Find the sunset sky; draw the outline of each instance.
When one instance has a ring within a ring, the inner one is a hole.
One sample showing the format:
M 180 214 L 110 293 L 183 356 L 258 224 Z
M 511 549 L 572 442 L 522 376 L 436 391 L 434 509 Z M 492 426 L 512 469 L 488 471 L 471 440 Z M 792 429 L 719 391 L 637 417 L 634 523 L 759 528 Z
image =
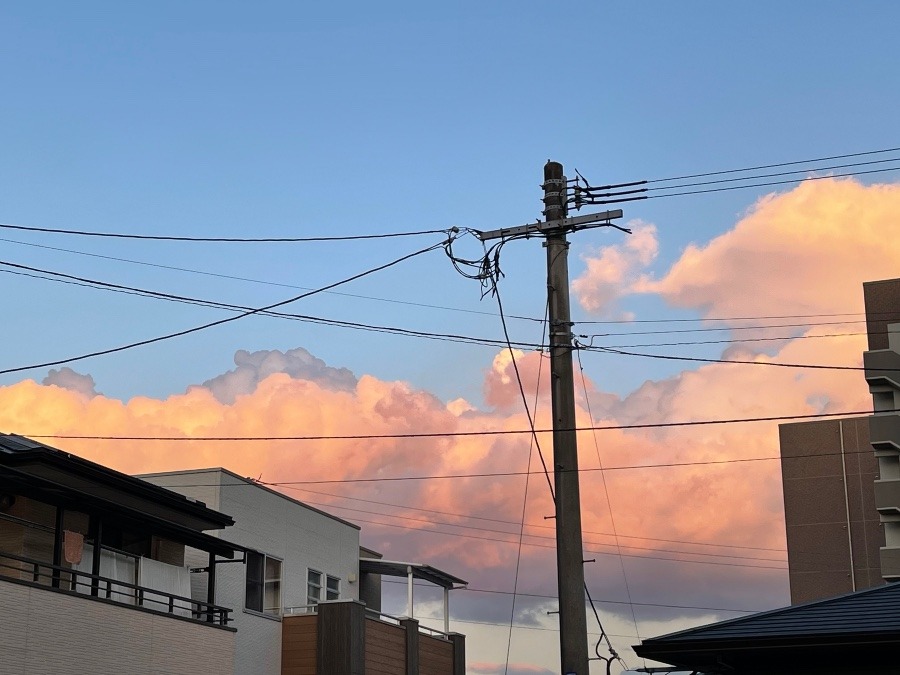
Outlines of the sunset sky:
M 655 198 L 622 205 L 631 234 L 598 228 L 569 236 L 574 328 L 581 344 L 642 353 L 644 357 L 584 349 L 576 360 L 579 427 L 607 427 L 861 411 L 872 405 L 859 371 L 772 367 L 767 362 L 859 367 L 865 345 L 861 283 L 900 276 L 900 150 L 829 161 L 813 159 L 898 148 L 895 31 L 900 15 L 896 2 L 684 3 L 509 2 L 417 3 L 160 2 L 138 10 L 106 2 L 22 4 L 0 8 L 0 225 L 196 237 L 318 237 L 516 226 L 539 218 L 542 164 L 552 158 L 596 184 L 661 179 L 790 162 L 797 165 L 648 185 L 685 184 L 802 169 L 802 173 L 749 181 L 815 180 L 680 196 L 676 192 L 739 186 L 738 181 L 647 193 Z M 0 431 L 27 435 L 131 474 L 222 465 L 362 525 L 362 542 L 392 558 L 427 562 L 468 580 L 472 589 L 453 594 L 454 629 L 467 634 L 470 674 L 504 673 L 522 506 L 526 515 L 508 675 L 542 675 L 558 669 L 553 536 L 548 483 L 530 466 L 528 434 L 327 440 L 328 436 L 521 431 L 528 427 L 511 355 L 496 344 L 472 344 L 323 324 L 320 319 L 503 341 L 496 299 L 456 272 L 441 248 L 279 309 L 317 321 L 252 316 L 166 341 L 48 367 L 28 368 L 165 335 L 236 315 L 228 310 L 84 286 L 85 279 L 232 305 L 261 307 L 340 281 L 444 241 L 444 234 L 336 242 L 276 243 L 164 242 L 44 233 L 0 227 L 0 303 L 6 328 L 0 360 Z M 587 580 L 611 641 L 631 667 L 642 665 L 629 648 L 641 638 L 789 603 L 776 421 L 579 433 Z M 541 344 L 546 291 L 544 249 L 534 239 L 504 246 L 499 291 L 513 342 Z M 546 355 L 529 348 L 514 355 L 538 429 L 550 427 Z M 57 435 L 175 437 L 314 436 L 304 441 L 190 442 L 52 439 Z M 453 247 L 461 257 L 478 258 L 481 246 L 468 234 Z M 387 611 L 404 612 L 403 589 L 386 586 Z M 438 614 L 437 598 L 422 590 L 420 612 Z M 649 355 L 753 362 L 740 364 L 653 358 Z M 549 462 L 551 439 L 542 433 L 539 443 Z

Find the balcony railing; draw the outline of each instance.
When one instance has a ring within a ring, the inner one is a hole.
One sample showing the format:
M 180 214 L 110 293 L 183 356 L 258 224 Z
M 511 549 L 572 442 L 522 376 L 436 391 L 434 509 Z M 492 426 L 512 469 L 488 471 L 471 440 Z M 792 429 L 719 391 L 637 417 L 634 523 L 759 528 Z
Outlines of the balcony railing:
M 900 388 L 900 353 L 889 349 L 877 350 L 863 352 L 863 360 L 865 371 L 865 378 L 870 386 L 889 386 L 895 388 Z
M 384 613 L 370 608 L 365 608 L 365 617 L 396 626 L 400 626 L 402 620 L 406 617 L 401 617 Z M 317 604 L 308 605 L 286 607 L 283 612 L 283 616 L 292 616 L 312 614 L 317 614 Z M 442 640 L 450 640 L 449 634 L 439 630 L 425 626 L 418 624 L 418 632 Z
M 231 609 L 158 590 L 76 570 L 5 552 L 0 552 L 0 578 L 12 579 L 36 585 L 108 600 L 126 606 L 134 606 L 153 611 L 225 627 L 231 620 Z
M 869 417 L 869 422 L 870 442 L 874 449 L 879 450 L 891 450 L 895 451 L 900 450 L 900 415 L 896 414 L 877 414 Z

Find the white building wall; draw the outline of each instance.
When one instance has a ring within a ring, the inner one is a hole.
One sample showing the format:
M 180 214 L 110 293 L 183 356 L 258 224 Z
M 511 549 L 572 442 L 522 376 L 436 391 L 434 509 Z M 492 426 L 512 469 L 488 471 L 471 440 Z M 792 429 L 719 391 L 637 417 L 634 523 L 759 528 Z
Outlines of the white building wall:
M 45 589 L 32 587 L 0 579 L 0 673 L 7 675 L 68 675 L 72 673 L 90 673 L 94 675 L 176 675 L 229 674 L 233 672 L 235 632 Z
M 233 517 L 236 524 L 220 533 L 224 539 L 282 560 L 282 608 L 307 605 L 307 571 L 311 568 L 340 579 L 341 599 L 359 599 L 358 580 L 359 532 L 357 527 L 218 468 L 168 474 L 156 474 L 140 477 L 202 501 L 208 506 Z M 238 629 L 235 644 L 235 675 L 281 675 L 281 621 L 244 609 L 246 567 L 239 563 L 218 564 L 216 603 L 234 609 L 232 626 Z M 205 555 L 199 559 L 188 558 L 188 565 L 206 566 Z

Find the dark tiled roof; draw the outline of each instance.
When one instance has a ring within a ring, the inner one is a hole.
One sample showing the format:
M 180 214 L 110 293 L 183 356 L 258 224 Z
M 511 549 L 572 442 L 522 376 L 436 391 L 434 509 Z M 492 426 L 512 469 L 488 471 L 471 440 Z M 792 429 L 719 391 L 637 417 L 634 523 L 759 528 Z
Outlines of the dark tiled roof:
M 778 609 L 670 634 L 644 641 L 645 644 L 654 643 L 699 641 L 805 637 L 820 635 L 845 635 L 869 633 L 900 633 L 900 582 L 876 587 L 836 597 Z

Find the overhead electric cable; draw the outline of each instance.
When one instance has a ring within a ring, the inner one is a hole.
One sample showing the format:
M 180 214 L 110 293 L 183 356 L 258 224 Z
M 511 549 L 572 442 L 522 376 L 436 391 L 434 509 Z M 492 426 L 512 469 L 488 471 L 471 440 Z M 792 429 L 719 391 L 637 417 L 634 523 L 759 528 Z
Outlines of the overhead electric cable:
M 849 366 L 814 364 L 803 364 L 768 361 L 753 361 L 734 359 L 721 359 L 668 355 L 652 354 L 629 351 L 607 347 L 579 345 L 578 348 L 587 351 L 596 353 L 598 352 L 654 359 L 720 364 L 750 365 L 788 368 L 866 372 L 865 366 Z M 879 371 L 890 372 L 900 372 L 900 369 L 883 368 Z
M 396 265 L 417 256 L 444 247 L 442 242 L 403 256 L 392 261 L 314 290 L 274 303 L 247 311 L 240 314 L 186 329 L 108 349 L 100 350 L 72 357 L 12 368 L 0 369 L 0 375 L 40 368 L 66 364 L 95 357 L 119 352 L 187 335 L 220 325 L 238 320 L 248 316 L 280 307 L 321 292 L 331 289 Z
M 716 607 L 692 605 L 668 604 L 640 602 L 635 602 L 635 606 L 656 607 L 678 609 L 693 609 L 707 611 L 722 611 L 744 613 L 755 613 L 766 610 L 762 609 L 753 610 L 724 607 Z M 459 592 L 467 592 L 483 594 L 491 594 L 510 595 L 512 592 L 495 589 L 488 589 L 466 586 L 455 590 Z M 544 594 L 520 592 L 519 595 L 523 597 L 531 597 L 541 599 L 558 600 L 557 596 Z M 623 601 L 608 599 L 597 599 L 596 602 L 604 604 L 627 604 Z M 383 583 L 407 586 L 407 582 L 390 579 L 383 579 Z M 415 583 L 414 585 L 429 589 L 428 585 Z M 503 626 L 507 624 L 497 624 Z
M 900 163 L 897 166 L 871 170 L 832 174 L 827 176 L 809 176 L 802 179 L 776 181 L 703 189 L 668 193 L 664 194 L 649 195 L 634 199 L 658 199 L 679 196 L 702 194 L 728 191 L 772 186 L 846 177 L 851 177 L 872 174 L 896 171 L 900 170 Z M 596 203 L 613 203 L 609 201 Z
M 0 229 L 7 229 L 32 232 L 60 234 L 104 238 L 164 241 L 218 243 L 297 243 L 366 240 L 440 234 L 453 235 L 458 229 L 454 228 L 374 234 L 300 237 L 209 237 L 166 235 L 155 235 L 107 232 L 41 227 L 26 226 L 11 224 L 0 224 Z
M 699 560 L 650 555 L 634 553 L 621 553 L 622 556 L 631 558 L 683 563 L 756 569 L 787 570 L 785 566 L 762 565 L 716 560 Z M 409 526 L 355 517 L 353 521 L 388 527 L 408 530 L 413 529 L 419 533 L 426 533 L 486 541 L 496 544 L 517 544 L 513 541 L 457 532 L 451 532 L 422 528 L 413 528 Z M 523 546 L 537 548 L 556 549 L 556 544 L 545 544 L 530 542 L 523 542 Z M 618 554 L 608 551 L 585 549 L 586 554 L 613 556 Z M 701 555 L 683 552 L 676 553 L 686 555 Z
M 203 442 L 232 442 L 354 440 L 431 438 L 512 435 L 532 434 L 530 429 L 503 430 L 492 430 L 379 434 L 322 435 L 270 436 L 142 436 L 20 433 L 31 438 L 74 440 L 119 441 Z M 872 415 L 873 410 L 825 412 L 820 413 L 699 420 L 576 427 L 570 430 L 579 431 L 603 431 L 649 429 L 783 421 Z M 552 433 L 553 429 L 536 429 L 536 433 Z M 891 409 L 879 413 L 900 412 L 900 409 Z
M 493 518 L 424 508 L 407 504 L 400 504 L 319 491 L 300 487 L 292 487 L 295 491 L 357 502 L 372 504 L 451 517 L 513 525 L 518 525 L 520 521 Z M 726 544 L 685 540 L 662 539 L 658 538 L 618 533 L 619 538 L 635 539 L 647 541 L 656 541 L 688 545 L 743 549 L 778 552 L 782 553 L 787 552 L 785 548 L 773 548 Z M 155 483 L 162 487 L 212 487 L 222 485 L 221 483 L 166 485 Z M 527 528 L 546 529 L 556 529 L 552 526 L 530 523 L 526 523 Z M 253 486 L 254 483 L 241 482 L 225 484 L 230 487 Z M 614 536 L 606 532 L 583 530 L 584 534 L 593 534 L 601 536 Z M 279 484 L 266 482 L 265 485 L 277 486 Z M 331 506 L 330 502 L 326 504 Z
M 732 169 L 722 170 L 684 175 L 666 178 L 659 178 L 646 181 L 648 183 L 655 183 L 706 177 L 710 176 L 762 170 L 815 162 L 828 161 L 896 152 L 900 151 L 900 147 L 894 147 L 869 151 L 835 155 L 801 160 L 768 164 Z
M 13 271 L 0 269 L 4 273 L 16 274 L 45 280 L 131 295 L 232 311 L 240 313 L 249 311 L 254 308 L 245 306 L 121 285 L 18 264 L 0 260 L 0 266 L 14 267 Z M 504 340 L 446 333 L 436 333 L 391 326 L 373 325 L 314 316 L 265 310 L 254 312 L 258 315 L 382 333 L 444 341 L 448 341 L 494 347 L 507 346 Z M 539 347 L 538 343 L 514 343 L 517 348 L 529 349 Z M 26 270 L 39 273 L 33 274 L 16 270 Z
M 312 288 L 267 280 L 256 279 L 208 271 L 169 265 L 120 257 L 99 254 L 9 239 L 0 238 L 0 242 L 3 242 L 106 260 L 212 277 L 263 285 L 301 290 L 316 290 Z M 404 300 L 371 296 L 330 290 L 324 293 L 345 297 L 410 306 L 488 316 L 495 316 L 492 312 L 409 301 Z M 510 318 L 540 323 L 542 319 L 515 315 L 506 315 Z
M 649 187 L 646 191 L 654 191 L 671 190 L 683 188 L 755 180 L 764 178 L 784 176 L 802 173 L 806 173 L 873 165 L 900 161 L 900 157 L 893 158 L 818 167 L 801 168 L 801 169 L 742 177 L 738 177 L 686 183 L 681 183 L 669 186 Z M 790 182 L 804 180 L 799 178 Z
M 526 468 L 529 474 L 525 476 L 521 516 L 521 521 L 519 525 L 518 542 L 514 574 L 513 593 L 511 605 L 504 674 L 508 673 L 516 605 L 516 597 L 515 592 L 518 587 L 522 549 L 525 534 L 527 506 L 531 467 L 533 452 L 536 447 L 553 497 L 553 491 L 546 465 L 537 435 L 534 431 L 534 420 L 526 398 L 523 384 L 518 367 L 515 351 L 510 340 L 508 329 L 505 319 L 499 288 L 495 285 L 494 290 L 507 348 L 513 365 L 519 390 L 532 434 L 530 438 Z M 541 378 L 543 367 L 543 359 L 540 359 L 535 390 L 533 409 L 536 416 L 539 399 Z M 546 331 L 549 309 L 549 302 L 545 305 L 544 322 L 544 327 Z M 542 339 L 541 352 L 544 347 Z
M 603 490 L 605 497 L 611 525 L 614 543 L 617 551 L 627 599 L 630 609 L 636 635 L 640 641 L 640 632 L 634 608 L 624 561 L 621 555 L 621 550 L 607 483 L 596 432 L 592 430 L 592 437 L 598 461 Z M 576 350 L 584 398 L 588 415 L 590 426 L 595 426 L 581 357 L 580 350 Z M 592 601 L 588 595 L 591 607 L 595 614 L 598 625 L 600 620 Z M 602 658 L 598 653 L 598 657 Z

